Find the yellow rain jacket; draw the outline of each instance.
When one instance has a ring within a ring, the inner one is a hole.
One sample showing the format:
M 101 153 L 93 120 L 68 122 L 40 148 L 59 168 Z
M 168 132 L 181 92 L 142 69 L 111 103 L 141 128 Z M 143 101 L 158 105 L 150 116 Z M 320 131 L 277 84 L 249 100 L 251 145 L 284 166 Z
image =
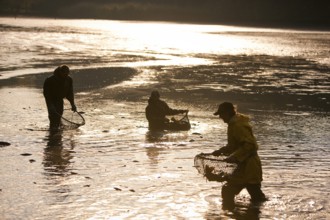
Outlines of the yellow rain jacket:
M 242 114 L 237 114 L 232 117 L 228 124 L 227 137 L 228 135 L 228 145 L 220 149 L 226 154 L 230 156 L 228 158 L 233 159 L 238 162 L 238 167 L 228 181 L 228 183 L 237 184 L 260 184 L 262 180 L 262 171 L 261 162 L 259 157 L 257 153 L 258 147 L 256 140 L 253 134 L 251 125 L 249 123 L 249 117 Z

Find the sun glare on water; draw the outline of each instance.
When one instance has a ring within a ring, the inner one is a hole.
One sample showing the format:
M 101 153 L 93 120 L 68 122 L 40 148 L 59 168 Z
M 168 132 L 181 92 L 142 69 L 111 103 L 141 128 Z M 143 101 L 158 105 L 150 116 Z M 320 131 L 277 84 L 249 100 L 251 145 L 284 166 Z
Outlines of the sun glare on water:
M 293 44 L 289 38 L 283 36 L 291 36 L 290 31 L 280 31 L 273 29 L 250 28 L 219 25 L 193 24 L 162 22 L 122 21 L 78 19 L 74 20 L 64 19 L 8 19 L 1 19 L 0 23 L 9 24 L 14 27 L 23 27 L 13 31 L 4 32 L 4 41 L 0 51 L 0 59 L 6 68 L 0 78 L 14 76 L 16 68 L 21 68 L 20 72 L 33 73 L 36 68 L 31 68 L 36 61 L 43 63 L 49 63 L 55 60 L 67 60 L 72 63 L 77 63 L 71 68 L 95 67 L 122 66 L 135 68 L 149 66 L 186 66 L 209 65 L 219 61 L 218 56 L 245 55 L 299 56 L 314 52 L 314 45 L 305 43 L 301 46 Z M 319 59 L 326 63 L 328 58 L 325 48 Z M 38 29 L 38 34 L 34 31 Z M 26 62 L 26 67 L 22 67 Z
M 122 39 L 121 42 L 122 47 L 138 49 L 142 52 L 169 54 L 194 54 L 216 52 L 237 53 L 242 49 L 250 47 L 254 43 L 249 40 L 236 36 L 225 34 L 230 31 L 236 31 L 239 29 L 235 27 L 216 25 L 179 24 L 177 23 L 145 22 L 106 21 L 97 21 L 92 20 L 86 21 L 80 26 L 83 28 L 93 29 L 111 35 L 109 38 Z M 114 46 L 112 41 L 107 44 Z M 95 36 L 91 35 L 91 39 Z

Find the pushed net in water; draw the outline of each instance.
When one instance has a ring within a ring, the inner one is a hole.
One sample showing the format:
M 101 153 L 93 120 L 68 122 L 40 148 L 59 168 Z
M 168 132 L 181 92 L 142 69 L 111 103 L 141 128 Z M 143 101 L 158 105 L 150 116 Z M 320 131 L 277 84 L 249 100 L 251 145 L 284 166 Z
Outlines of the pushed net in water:
M 191 127 L 190 122 L 188 117 L 188 113 L 185 113 L 185 114 L 182 118 L 178 119 L 173 116 L 171 119 L 171 121 L 165 124 L 165 128 L 166 130 L 170 130 L 185 131 L 190 130 Z
M 82 115 L 82 112 L 74 112 L 70 110 L 64 110 L 64 111 L 61 117 L 61 128 L 64 129 L 75 129 L 85 124 L 85 120 Z
M 196 155 L 194 159 L 194 165 L 198 172 L 208 179 L 210 181 L 217 181 L 222 182 L 228 180 L 229 177 L 232 176 L 237 167 L 237 164 L 229 163 L 228 163 L 223 160 L 227 157 L 225 156 L 213 156 L 212 154 L 208 153 L 203 153 Z

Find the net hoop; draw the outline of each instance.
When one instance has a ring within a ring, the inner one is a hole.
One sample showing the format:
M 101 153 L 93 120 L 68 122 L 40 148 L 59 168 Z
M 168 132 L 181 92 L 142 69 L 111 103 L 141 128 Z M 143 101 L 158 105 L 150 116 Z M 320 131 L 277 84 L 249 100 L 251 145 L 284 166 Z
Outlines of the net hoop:
M 222 155 L 218 156 L 214 156 L 210 153 L 200 153 L 195 156 L 194 161 L 194 166 L 198 171 L 198 173 L 202 174 L 204 177 L 210 181 L 216 181 L 220 182 L 227 181 L 234 173 L 236 169 L 237 171 L 237 164 L 229 163 L 228 163 L 223 159 L 227 158 L 226 156 Z
M 81 113 L 79 112 L 75 112 L 81 119 L 83 121 L 79 122 L 75 122 L 71 120 L 64 117 L 63 116 L 62 114 L 61 119 L 67 122 L 77 126 L 81 126 L 85 125 L 85 120 Z
M 81 126 L 85 125 L 85 120 L 83 116 L 82 117 L 83 112 L 75 112 L 68 109 L 65 109 L 62 115 L 61 116 L 61 123 L 60 128 L 63 129 L 75 129 Z
M 180 131 L 186 131 L 190 130 L 191 127 L 190 122 L 188 116 L 188 112 L 186 112 L 181 119 L 177 120 L 173 117 L 170 122 L 166 123 L 165 126 L 165 130 Z

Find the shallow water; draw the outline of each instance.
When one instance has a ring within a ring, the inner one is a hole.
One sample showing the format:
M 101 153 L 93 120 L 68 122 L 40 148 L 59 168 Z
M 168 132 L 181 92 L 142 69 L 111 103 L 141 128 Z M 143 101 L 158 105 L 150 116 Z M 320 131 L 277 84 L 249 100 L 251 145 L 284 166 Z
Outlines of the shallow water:
M 290 41 L 298 35 L 311 45 L 325 45 L 329 38 L 328 33 L 315 34 L 290 31 L 275 31 L 275 35 L 290 49 L 280 53 L 278 48 L 263 51 L 259 43 L 274 36 L 271 32 L 263 30 L 260 38 L 255 39 L 257 32 L 236 29 L 228 34 L 237 36 L 242 41 L 255 41 L 245 51 L 254 50 L 256 54 L 233 53 L 219 49 L 215 52 L 205 45 L 198 48 L 199 52 L 193 58 L 203 62 L 173 66 L 170 61 L 175 62 L 191 55 L 189 47 L 162 44 L 167 50 L 156 52 L 156 65 L 146 65 L 151 61 L 142 57 L 132 45 L 124 50 L 134 55 L 125 57 L 116 68 L 84 68 L 81 64 L 89 67 L 81 57 L 76 58 L 82 63 L 75 63 L 71 57 L 70 44 L 66 44 L 70 53 L 59 61 L 72 61 L 73 71 L 78 109 L 85 112 L 86 125 L 76 130 L 68 130 L 51 134 L 47 130 L 48 119 L 41 89 L 45 74 L 37 74 L 55 63 L 51 58 L 55 53 L 47 49 L 41 60 L 27 56 L 26 62 L 12 63 L 1 67 L 0 94 L 0 141 L 10 142 L 10 146 L 0 147 L 0 172 L 2 177 L 0 181 L 0 215 L 2 219 L 220 219 L 329 219 L 330 170 L 329 147 L 329 65 L 322 57 L 325 50 L 307 46 L 301 49 L 299 43 Z M 250 115 L 259 145 L 264 174 L 263 189 L 270 200 L 259 206 L 250 206 L 248 193 L 244 190 L 237 198 L 238 207 L 232 212 L 221 210 L 221 183 L 208 182 L 199 175 L 193 165 L 193 157 L 200 152 L 210 152 L 226 143 L 226 125 L 212 115 L 218 103 L 225 100 L 233 100 L 241 111 Z M 159 89 L 163 98 L 173 107 L 188 109 L 192 128 L 189 132 L 174 132 L 152 133 L 148 132 L 144 111 L 150 91 L 155 88 Z M 164 24 L 186 34 L 185 29 L 207 33 L 210 27 L 216 29 L 210 36 L 215 37 L 222 27 L 218 26 L 189 26 Z M 38 30 L 43 32 L 43 22 L 33 23 L 29 20 L 19 25 L 32 34 Z M 65 36 L 78 36 L 81 30 L 76 20 L 61 32 Z M 62 24 L 69 24 L 61 20 L 51 30 L 47 26 L 50 44 Z M 148 56 L 157 50 L 149 44 L 140 44 L 141 51 L 148 51 Z M 169 60 L 160 60 L 158 54 L 166 55 L 168 50 L 181 52 L 171 54 Z M 107 55 L 93 64 L 103 66 L 109 65 Z M 135 56 L 130 69 L 124 64 Z M 31 66 L 36 75 L 27 75 Z M 318 51 L 316 56 L 310 56 L 313 50 Z M 133 28 L 134 23 L 123 22 Z M 97 51 L 91 42 L 93 53 Z M 14 75 L 21 75 L 16 78 L 7 78 Z M 145 66 L 134 65 L 143 62 Z M 113 52 L 110 46 L 106 51 Z M 290 56 L 293 50 L 296 56 Z
M 191 108 L 190 115 L 192 130 L 188 132 L 148 133 L 143 111 L 145 102 L 119 102 L 111 100 L 99 100 L 94 98 L 92 105 L 89 98 L 77 99 L 86 112 L 85 117 L 87 124 L 79 129 L 60 132 L 50 135 L 48 131 L 37 131 L 47 126 L 47 116 L 44 108 L 29 107 L 31 105 L 42 104 L 43 100 L 38 90 L 14 89 L 1 89 L 1 98 L 4 92 L 16 97 L 23 93 L 33 97 L 34 102 L 25 103 L 22 99 L 21 106 L 17 106 L 12 121 L 8 111 L 2 113 L 8 121 L 1 123 L 2 139 L 11 142 L 11 146 L 1 148 L 1 171 L 2 175 L 1 188 L 1 212 L 4 219 L 16 219 L 26 215 L 29 219 L 43 219 L 51 217 L 70 219 L 131 219 L 208 219 L 226 217 L 251 219 L 326 219 L 329 213 L 329 159 L 328 138 L 324 134 L 328 132 L 329 115 L 315 113 L 290 115 L 274 111 L 254 111 L 248 112 L 253 115 L 255 131 L 261 147 L 260 152 L 264 170 L 263 188 L 270 200 L 259 207 L 249 206 L 248 195 L 244 190 L 237 199 L 240 206 L 232 213 L 221 210 L 220 183 L 208 182 L 199 175 L 193 165 L 193 157 L 200 152 L 209 152 L 225 142 L 225 125 L 213 116 L 205 117 L 205 112 Z M 10 124 L 12 128 L 5 128 L 4 123 Z M 325 130 L 323 135 L 316 131 Z M 37 117 L 41 119 L 33 123 Z M 23 156 L 26 152 L 31 156 Z

